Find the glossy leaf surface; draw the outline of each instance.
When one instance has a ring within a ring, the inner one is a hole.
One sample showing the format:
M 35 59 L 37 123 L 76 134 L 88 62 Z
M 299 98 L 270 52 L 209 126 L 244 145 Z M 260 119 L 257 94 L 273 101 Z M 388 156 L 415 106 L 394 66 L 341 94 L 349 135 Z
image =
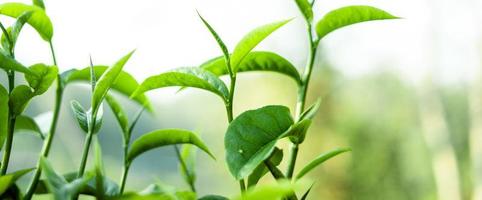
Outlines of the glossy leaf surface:
M 47 66 L 43 64 L 36 64 L 29 67 L 31 71 L 35 72 L 36 76 L 34 76 L 26 74 L 25 78 L 30 86 L 34 91 L 34 95 L 40 95 L 47 91 L 49 87 L 50 87 L 57 77 L 58 72 L 58 68 L 55 66 Z
M 244 36 L 238 43 L 233 52 L 231 56 L 231 67 L 233 68 L 233 72 L 236 73 L 238 69 L 238 66 L 247 54 L 254 48 L 263 40 L 276 30 L 284 25 L 291 20 L 284 20 L 282 21 L 276 22 L 264 25 L 256 28 Z
M 374 7 L 361 5 L 359 6 L 349 6 L 340 8 L 332 11 L 328 13 L 317 23 L 316 27 L 316 31 L 319 39 L 321 39 L 331 32 L 344 27 L 354 24 L 370 21 L 378 20 L 395 19 L 399 19 L 396 17 L 383 10 Z
M 118 123 L 122 130 L 123 136 L 124 140 L 125 139 L 128 137 L 127 134 L 129 130 L 129 124 L 127 115 L 123 109 L 121 105 L 113 96 L 109 95 L 107 95 L 106 98 L 105 97 L 107 103 L 111 109 L 115 116 Z
M 28 68 L 24 66 L 9 56 L 3 51 L 0 50 L 0 68 L 6 70 L 11 70 L 19 72 L 26 74 L 30 74 L 31 75 L 36 76 L 36 74 Z
M 30 87 L 29 87 L 25 85 L 20 85 L 16 87 L 15 87 L 10 95 L 9 104 L 11 113 L 15 115 L 16 116 L 20 115 L 28 104 L 31 99 L 34 95 L 34 94 Z
M 20 3 L 4 3 L 0 5 L 0 14 L 16 18 L 20 17 L 24 13 L 29 11 L 33 11 L 32 16 L 29 18 L 28 22 L 40 35 L 44 40 L 49 41 L 53 38 L 53 27 L 51 22 L 49 18 L 43 9 L 37 6 Z
M 309 0 L 295 0 L 295 1 L 297 5 L 304 17 L 307 21 L 307 22 L 311 22 L 313 19 L 313 13 L 311 4 L 307 1 Z
M 207 146 L 191 131 L 176 129 L 166 129 L 164 130 L 157 130 L 143 135 L 137 139 L 133 142 L 129 151 L 127 157 L 128 162 L 132 162 L 134 159 L 143 153 L 152 149 L 162 147 L 167 145 L 182 144 L 191 144 L 196 146 L 205 152 L 209 155 L 214 158 L 213 154 L 209 150 Z
M 283 137 L 285 132 L 289 129 L 293 122 L 289 109 L 283 106 L 267 106 L 265 107 L 244 112 L 231 122 L 225 135 L 225 142 L 226 158 L 229 169 L 232 175 L 238 180 L 246 177 L 253 172 L 255 168 L 271 155 L 275 147 L 276 142 Z
M 262 71 L 275 72 L 283 74 L 294 79 L 296 83 L 300 84 L 301 80 L 300 76 L 297 70 L 289 61 L 277 54 L 272 52 L 260 51 L 256 51 L 254 52 L 250 52 L 242 61 L 237 68 L 237 72 L 241 72 Z M 201 69 L 202 68 L 213 73 L 218 76 L 225 75 L 229 74 L 226 67 L 226 60 L 222 57 L 218 57 L 201 65 Z
M 229 92 L 225 84 L 220 79 L 210 72 L 199 68 L 189 67 L 184 67 L 186 68 L 181 68 L 160 74 L 161 75 L 152 76 L 146 79 L 138 88 L 133 95 L 134 97 L 150 90 L 167 87 L 177 86 L 184 87 L 189 87 L 201 89 L 209 91 L 214 93 L 221 97 L 225 101 L 227 101 L 229 94 Z

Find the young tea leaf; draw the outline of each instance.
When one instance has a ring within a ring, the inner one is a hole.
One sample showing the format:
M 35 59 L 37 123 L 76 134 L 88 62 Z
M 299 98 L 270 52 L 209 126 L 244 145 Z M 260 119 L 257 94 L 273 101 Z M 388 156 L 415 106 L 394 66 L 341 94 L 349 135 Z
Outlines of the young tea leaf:
M 196 172 L 195 168 L 196 164 L 196 155 L 197 149 L 192 145 L 188 144 L 184 144 L 181 149 L 180 158 L 185 165 L 186 169 L 184 170 L 182 165 L 179 166 L 180 170 L 181 173 L 185 181 L 189 184 L 193 184 L 196 180 Z
M 137 157 L 143 153 L 152 149 L 168 145 L 181 144 L 191 144 L 196 146 L 205 152 L 213 158 L 214 158 L 213 154 L 209 150 L 207 146 L 191 131 L 176 129 L 167 129 L 163 130 L 157 130 L 143 135 L 137 139 L 133 142 L 127 156 L 127 159 L 130 164 L 133 160 Z
M 263 40 L 267 37 L 273 32 L 290 21 L 291 20 L 285 20 L 281 21 L 268 24 L 258 27 L 250 32 L 241 39 L 238 43 L 233 52 L 231 56 L 231 66 L 233 70 L 233 73 L 236 73 L 238 69 L 238 66 L 247 54 L 254 48 Z
M 116 81 L 110 88 L 128 97 L 132 95 L 139 85 L 132 75 L 122 70 L 119 75 L 118 79 L 123 81 Z M 65 87 L 66 86 L 71 83 L 79 82 L 90 83 L 90 66 L 80 70 L 72 70 L 64 72 L 61 76 Z M 152 111 L 151 104 L 148 99 L 144 94 L 142 94 L 132 99 L 147 109 L 147 110 Z M 107 66 L 94 66 L 94 71 L 97 81 L 108 68 Z
M 17 41 L 18 37 L 23 26 L 30 18 L 33 12 L 34 11 L 27 11 L 18 17 L 17 20 L 13 26 L 8 28 L 7 31 L 9 36 L 7 40 L 7 35 L 3 34 L 1 40 L 2 45 L 6 50 L 11 48 L 13 52 L 13 50 Z
M 339 154 L 350 151 L 352 150 L 349 148 L 341 148 L 339 149 L 332 150 L 326 153 L 322 154 L 313 160 L 309 163 L 297 174 L 296 179 L 300 179 L 309 172 L 319 165 L 323 163 L 333 157 Z
M 257 184 L 260 179 L 267 173 L 270 172 L 264 163 L 259 164 L 253 172 L 253 173 L 249 175 L 248 180 L 248 188 L 253 186 Z M 281 149 L 275 148 L 275 149 L 272 154 L 268 159 L 274 166 L 278 166 L 281 162 L 283 157 L 283 152 Z
M 37 6 L 43 9 L 44 11 L 45 9 L 45 5 L 43 1 L 44 0 L 32 0 L 33 5 Z
M 111 67 L 105 71 L 99 79 L 98 78 L 97 84 L 93 93 L 92 100 L 92 107 L 94 111 L 97 110 L 104 98 L 107 93 L 111 87 L 116 81 L 124 66 L 134 52 L 135 51 L 132 51 L 121 59 Z
M 301 121 L 294 124 L 290 129 L 286 135 L 287 136 L 288 136 L 291 142 L 297 144 L 301 144 L 305 139 L 306 134 L 310 126 L 312 121 L 309 119 L 305 119 Z
M 11 93 L 9 99 L 9 105 L 11 113 L 16 116 L 20 115 L 28 104 L 31 99 L 34 95 L 34 94 L 31 89 L 31 88 L 25 85 L 20 85 L 16 87 L 15 87 Z
M 238 73 L 241 72 L 262 71 L 275 72 L 283 74 L 294 79 L 297 84 L 301 84 L 301 79 L 299 74 L 296 68 L 287 60 L 279 55 L 275 53 L 262 51 L 257 51 L 248 53 L 239 65 L 237 71 Z M 222 57 L 218 57 L 201 65 L 200 67 L 206 70 L 211 72 L 217 76 L 228 75 L 229 73 L 226 68 L 226 61 Z
M 29 67 L 31 70 L 37 74 L 37 76 L 33 76 L 31 75 L 25 74 L 25 78 L 30 86 L 30 87 L 34 89 L 34 95 L 40 95 L 47 91 L 49 87 L 50 87 L 57 77 L 58 72 L 58 68 L 55 66 L 50 66 L 50 67 L 43 64 L 36 64 Z
M 7 91 L 4 87 L 0 85 L 0 148 L 1 150 L 3 146 L 8 132 L 9 112 L 9 95 Z
M 312 5 L 307 1 L 309 0 L 295 0 L 296 3 L 298 7 L 302 13 L 307 22 L 309 23 L 313 20 L 313 16 Z
M 122 130 L 124 140 L 128 138 L 127 134 L 129 130 L 128 118 L 120 103 L 113 97 L 110 95 L 106 95 L 106 101 L 109 106 L 113 112 L 115 117 L 116 117 L 118 123 Z
M 220 79 L 210 72 L 204 70 L 199 68 L 190 67 L 180 68 L 154 76 L 147 78 L 138 88 L 131 97 L 136 97 L 136 96 L 153 89 L 175 86 L 188 87 L 198 88 L 212 92 L 218 95 L 226 102 L 229 97 L 229 92 L 225 84 Z
M 44 138 L 43 132 L 35 121 L 35 120 L 28 116 L 24 115 L 21 115 L 16 117 L 15 126 L 15 132 L 20 131 L 22 130 L 31 132 L 38 136 L 43 140 Z
M 229 62 L 230 58 L 229 52 L 225 44 L 216 32 L 208 22 L 197 12 L 197 13 L 199 17 L 202 21 L 206 27 L 210 32 L 218 44 L 223 53 L 225 62 Z M 231 71 L 229 70 L 227 65 L 222 66 L 228 71 Z
M 316 102 L 303 112 L 300 116 L 298 120 L 300 121 L 308 119 L 311 120 L 313 119 L 318 111 L 321 104 L 321 98 L 318 98 Z
M 253 172 L 253 170 L 271 155 L 274 150 L 276 142 L 283 137 L 285 132 L 289 129 L 293 122 L 289 109 L 283 106 L 267 106 L 265 107 L 244 112 L 231 122 L 225 135 L 225 147 L 227 164 L 232 175 L 237 179 L 243 179 Z
M 0 14 L 12 17 L 17 18 L 26 12 L 32 11 L 33 12 L 31 16 L 28 20 L 28 24 L 30 24 L 40 35 L 45 41 L 51 41 L 53 34 L 53 27 L 51 22 L 49 18 L 43 9 L 37 6 L 33 5 L 28 5 L 21 3 L 4 3 L 0 5 Z
M 81 129 L 86 133 L 88 132 L 88 116 L 86 111 L 80 103 L 74 100 L 72 101 L 71 102 L 71 109 L 73 112 L 74 116 L 76 119 Z
M 0 68 L 6 70 L 12 70 L 26 74 L 30 74 L 31 75 L 36 76 L 37 74 L 28 68 L 24 66 L 6 54 L 4 51 L 0 50 Z
M 333 31 L 334 31 L 343 27 L 358 23 L 377 20 L 395 19 L 399 19 L 399 17 L 396 17 L 380 9 L 374 7 L 368 6 L 347 6 L 332 11 L 328 13 L 317 23 L 316 27 L 316 31 L 319 39 L 321 39 Z

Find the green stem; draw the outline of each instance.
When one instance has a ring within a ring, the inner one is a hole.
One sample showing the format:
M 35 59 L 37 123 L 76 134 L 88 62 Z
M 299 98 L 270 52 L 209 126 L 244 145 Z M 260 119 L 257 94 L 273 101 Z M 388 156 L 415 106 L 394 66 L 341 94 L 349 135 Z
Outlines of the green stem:
M 300 115 L 303 113 L 305 106 L 307 93 L 309 84 L 315 59 L 319 40 L 314 41 L 313 36 L 313 32 L 311 24 L 307 22 L 307 29 L 309 40 L 309 51 L 308 62 L 305 69 L 303 76 L 302 82 L 299 88 L 296 109 L 295 113 L 296 115 L 296 120 L 299 120 Z M 290 159 L 288 164 L 287 173 L 286 173 L 288 178 L 292 178 L 293 173 L 295 168 L 296 160 L 298 152 L 298 144 L 292 143 L 291 146 L 292 151 L 290 153 Z
M 10 158 L 13 140 L 14 131 L 14 127 L 16 119 L 12 114 L 9 119 L 8 133 L 6 139 L 6 144 L 5 149 L 2 160 L 1 173 L 1 175 L 5 175 L 6 174 Z
M 52 142 L 56 131 L 56 127 L 60 111 L 62 101 L 63 91 L 60 81 L 58 81 L 56 95 L 55 106 L 53 116 L 53 120 L 51 124 L 49 133 L 44 141 L 44 144 L 41 153 L 41 157 L 48 157 Z M 37 162 L 36 170 L 25 195 L 23 200 L 29 200 L 32 198 L 33 194 L 35 191 L 42 172 L 40 162 Z M 57 77 L 60 78 L 60 76 Z
M 174 145 L 175 150 L 176 154 L 181 165 L 182 170 L 183 170 L 186 175 L 188 179 L 188 183 L 190 187 L 193 192 L 196 192 L 194 180 L 193 180 L 191 172 L 188 169 L 186 164 L 182 158 L 181 155 L 179 148 L 177 145 Z
M 120 189 L 120 194 L 122 195 L 124 191 L 125 187 L 128 174 L 129 169 L 130 167 L 130 163 L 127 163 L 125 162 L 123 170 L 123 173 L 121 178 Z
M 47 137 L 44 142 L 41 152 L 41 157 L 48 157 L 51 147 L 53 139 L 55 135 L 57 125 L 61 107 L 63 95 L 63 91 L 64 89 L 61 81 L 61 77 L 58 73 L 57 78 L 57 86 L 55 100 L 54 108 L 53 117 Z M 38 160 L 34 175 L 30 183 L 26 193 L 23 200 L 30 200 L 32 197 L 35 191 L 42 172 L 41 166 Z M 52 41 L 49 41 L 49 44 L 53 63 L 57 66 L 57 61 Z
M 264 163 L 265 165 L 268 169 L 272 175 L 275 179 L 281 179 L 285 178 L 285 177 L 281 171 L 274 165 L 273 164 L 273 163 L 268 160 L 264 160 Z
M 88 155 L 89 152 L 93 134 L 93 131 L 91 130 L 89 130 L 87 134 L 87 137 L 85 138 L 83 150 L 82 157 L 78 172 L 77 177 L 77 178 L 81 178 L 83 176 L 85 169 L 87 161 Z

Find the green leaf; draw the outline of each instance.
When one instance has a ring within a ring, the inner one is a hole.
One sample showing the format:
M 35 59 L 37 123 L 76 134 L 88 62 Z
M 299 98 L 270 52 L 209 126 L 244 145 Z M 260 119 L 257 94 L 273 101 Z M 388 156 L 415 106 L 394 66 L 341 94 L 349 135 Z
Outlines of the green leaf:
M 243 60 L 239 65 L 237 71 L 238 72 L 263 71 L 275 72 L 283 74 L 294 79 L 297 84 L 301 84 L 301 79 L 299 74 L 297 70 L 289 61 L 277 54 L 272 52 L 260 51 L 250 52 Z M 224 75 L 228 75 L 229 73 L 226 68 L 226 61 L 222 57 L 218 57 L 201 65 L 201 69 L 202 68 L 213 73 L 218 76 Z
M 10 41 L 7 38 L 5 34 L 2 35 L 1 40 L 2 46 L 7 50 L 12 49 L 12 52 L 14 48 L 21 30 L 26 22 L 29 20 L 32 15 L 33 11 L 26 11 L 26 12 L 19 16 L 13 26 L 8 28 L 7 31 L 8 32 Z
M 15 126 L 15 132 L 20 131 L 27 131 L 35 133 L 35 135 L 39 136 L 42 140 L 44 139 L 44 135 L 42 131 L 38 125 L 35 121 L 35 120 L 28 116 L 24 115 L 21 115 L 16 117 Z
M 248 180 L 248 188 L 257 184 L 260 179 L 266 174 L 269 172 L 269 171 L 265 164 L 264 163 L 260 163 L 253 172 L 253 173 L 249 175 Z M 273 165 L 277 166 L 281 163 L 283 156 L 283 152 L 281 149 L 277 148 L 275 148 L 275 149 L 271 155 L 268 159 Z
M 43 1 L 44 0 L 32 0 L 33 5 L 37 6 L 43 9 L 44 11 L 45 9 L 45 5 Z
M 300 200 L 306 200 L 314 185 L 314 182 L 309 188 L 303 195 Z
M 233 70 L 233 73 L 236 73 L 238 69 L 238 65 L 241 63 L 245 56 L 263 40 L 273 32 L 290 21 L 291 20 L 284 20 L 282 21 L 276 22 L 268 24 L 258 27 L 250 32 L 241 39 L 238 43 L 233 52 L 231 56 L 231 66 Z
M 183 168 L 182 165 L 179 165 L 179 170 L 186 183 L 190 184 L 190 182 L 194 183 L 196 180 L 196 172 L 195 168 L 196 164 L 196 152 L 197 152 L 193 145 L 187 144 L 183 144 L 182 147 L 180 155 L 180 159 L 185 163 L 186 167 L 186 172 Z
M 137 139 L 133 142 L 127 156 L 127 159 L 130 164 L 133 160 L 137 157 L 143 153 L 152 149 L 168 145 L 181 144 L 191 144 L 196 146 L 205 152 L 213 158 L 214 158 L 213 154 L 209 150 L 207 146 L 191 131 L 176 129 L 167 129 L 163 130 L 157 130 L 143 135 Z
M 296 3 L 298 7 L 302 13 L 307 22 L 310 23 L 313 19 L 313 13 L 311 4 L 307 1 L 309 0 L 295 0 Z
M 37 74 L 37 76 L 33 76 L 31 75 L 25 74 L 25 78 L 29 84 L 31 88 L 35 89 L 34 90 L 34 95 L 40 95 L 47 91 L 49 87 L 50 87 L 57 77 L 58 72 L 58 68 L 55 66 L 50 66 L 50 67 L 43 64 L 36 64 L 29 67 L 31 70 Z
M 14 184 L 19 178 L 32 171 L 35 168 L 31 168 L 27 169 L 21 170 L 1 176 L 0 177 L 0 195 L 4 194 L 8 189 L 14 185 Z
M 135 51 L 133 51 L 128 54 L 122 58 L 113 66 L 106 70 L 98 80 L 92 96 L 92 110 L 96 111 L 100 105 L 104 98 L 107 93 L 111 87 L 116 81 L 124 66 L 134 52 Z
M 74 116 L 76 119 L 81 129 L 86 133 L 88 132 L 88 116 L 86 111 L 80 103 L 74 100 L 72 101 L 71 102 L 71 109 L 73 112 Z
M 225 101 L 227 101 L 229 97 L 229 92 L 225 84 L 220 79 L 210 72 L 204 70 L 199 68 L 191 67 L 187 67 L 183 68 L 180 68 L 154 76 L 147 78 L 138 88 L 131 97 L 134 97 L 150 90 L 166 87 L 176 86 L 197 88 L 209 91 L 214 93 L 221 97 Z
M 312 120 L 315 116 L 318 111 L 321 104 L 321 98 L 318 98 L 316 102 L 307 109 L 300 115 L 299 120 L 300 121 L 307 119 Z
M 301 121 L 294 124 L 290 129 L 287 134 L 287 135 L 292 143 L 299 144 L 301 144 L 305 139 L 306 134 L 312 122 L 310 119 L 305 119 Z
M 99 132 L 102 125 L 103 119 L 103 110 L 102 103 L 98 110 L 96 114 L 95 121 L 94 133 L 98 133 Z M 87 116 L 89 116 L 93 115 L 92 110 L 92 108 L 87 111 Z M 90 120 L 92 119 L 89 117 L 87 118 L 88 122 L 88 125 L 91 126 L 92 126 L 93 123 Z
M 284 134 L 294 122 L 287 107 L 281 106 L 267 106 L 265 107 L 244 112 L 231 122 L 225 135 L 225 142 L 226 158 L 229 169 L 232 175 L 238 180 L 246 177 L 253 172 L 255 168 L 270 156 L 273 151 L 278 140 L 285 136 Z
M 132 95 L 139 85 L 132 75 L 122 70 L 118 76 L 118 80 L 122 81 L 116 81 L 111 87 L 111 88 L 124 95 L 128 97 Z M 80 70 L 72 70 L 62 73 L 62 80 L 65 86 L 71 83 L 80 82 L 90 83 L 90 66 Z M 150 111 L 152 111 L 151 105 L 147 97 L 143 94 L 132 99 L 141 105 L 145 107 Z M 94 66 L 94 71 L 97 81 L 102 75 L 109 67 L 106 66 Z
M 158 184 L 151 184 L 146 188 L 140 192 L 136 193 L 127 193 L 123 195 L 120 199 L 123 200 L 194 200 L 196 199 L 196 195 L 194 192 L 188 191 L 177 190 L 177 189 L 171 186 L 160 183 L 156 183 Z
M 7 91 L 4 87 L 0 85 L 0 150 L 3 147 L 6 137 L 8 133 L 9 111 L 9 95 Z
M 106 95 L 106 99 L 107 103 L 111 109 L 115 116 L 118 123 L 122 130 L 123 135 L 123 139 L 126 140 L 128 137 L 129 125 L 128 118 L 120 103 L 113 97 L 110 95 Z
M 239 197 L 235 198 L 235 200 L 259 200 L 263 199 L 276 200 L 282 200 L 288 195 L 292 194 L 295 189 L 298 186 L 295 184 L 293 184 L 286 180 L 282 180 L 277 183 L 273 183 L 269 184 L 261 185 L 257 187 L 253 187 L 246 192 L 246 193 Z
M 377 20 L 395 19 L 399 19 L 399 17 L 396 17 L 384 11 L 374 7 L 360 5 L 362 6 L 349 6 L 340 8 L 332 11 L 328 13 L 317 23 L 316 27 L 316 31 L 319 39 L 321 39 L 331 32 L 343 27 L 358 23 Z
M 15 87 L 11 93 L 10 95 L 9 104 L 11 113 L 16 116 L 20 115 L 28 104 L 31 99 L 34 95 L 34 94 L 31 89 L 31 88 L 25 85 L 20 85 L 16 87 Z
M 349 148 L 341 148 L 339 149 L 332 150 L 323 154 L 322 154 L 313 160 L 305 166 L 304 166 L 302 170 L 297 174 L 296 179 L 300 179 L 309 172 L 319 165 L 323 163 L 333 157 L 339 154 L 350 151 L 352 150 Z
M 230 58 L 229 52 L 225 44 L 216 32 L 208 22 L 197 12 L 197 13 L 199 17 L 202 21 L 206 27 L 210 32 L 218 44 L 223 53 L 225 62 L 229 62 Z M 229 71 L 228 66 L 224 65 L 223 67 L 228 71 Z
M 229 200 L 228 198 L 223 196 L 217 195 L 208 195 L 204 196 L 198 199 L 199 200 Z
M 52 167 L 45 157 L 41 157 L 40 162 L 41 168 L 46 178 L 45 184 L 47 188 L 50 192 L 54 194 L 54 198 L 57 200 L 62 200 L 71 199 L 78 194 L 81 189 L 85 187 L 90 179 L 92 179 L 92 176 L 86 175 L 80 179 L 76 179 L 68 183 L 64 177 L 57 174 Z
M 11 70 L 19 72 L 26 74 L 29 74 L 35 76 L 36 74 L 28 68 L 24 66 L 9 56 L 3 51 L 0 51 L 0 68 L 6 70 Z
M 36 30 L 45 41 L 51 41 L 53 34 L 53 27 L 51 22 L 49 18 L 43 9 L 37 6 L 32 5 L 28 5 L 21 3 L 5 3 L 0 5 L 0 14 L 16 18 L 20 17 L 24 13 L 29 11 L 33 11 L 32 16 L 28 19 L 28 23 Z

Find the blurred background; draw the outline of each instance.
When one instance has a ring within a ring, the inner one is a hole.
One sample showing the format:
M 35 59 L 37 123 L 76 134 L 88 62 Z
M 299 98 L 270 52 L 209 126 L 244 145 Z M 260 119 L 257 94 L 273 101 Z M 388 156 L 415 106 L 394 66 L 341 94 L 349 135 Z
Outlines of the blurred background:
M 348 5 L 373 5 L 404 19 L 360 24 L 334 32 L 322 41 L 309 90 L 307 105 L 321 97 L 324 101 L 308 135 L 309 139 L 301 146 L 298 169 L 319 154 L 336 147 L 351 147 L 353 151 L 330 160 L 308 176 L 316 183 L 309 199 L 413 199 L 430 200 L 434 199 L 461 200 L 482 199 L 482 46 L 482 0 L 349 0 L 327 1 L 318 0 L 314 8 L 316 20 L 332 9 Z M 196 66 L 211 58 L 222 55 L 217 45 L 196 15 L 196 9 L 208 20 L 232 50 L 240 38 L 252 28 L 281 19 L 296 18 L 264 41 L 257 49 L 273 51 L 287 58 L 302 72 L 306 61 L 308 45 L 304 22 L 293 0 L 85 0 L 81 1 L 45 0 L 47 11 L 54 24 L 54 42 L 61 71 L 88 66 L 90 54 L 95 64 L 111 64 L 132 49 L 138 49 L 124 69 L 141 81 L 147 77 L 181 66 Z M 227 124 L 223 103 L 216 97 L 203 91 L 190 89 L 176 94 L 177 88 L 168 88 L 148 93 L 155 108 L 155 114 L 144 114 L 135 132 L 134 138 L 152 130 L 163 128 L 181 128 L 194 130 L 200 134 L 217 156 L 216 162 L 202 153 L 198 154 L 198 186 L 200 194 L 219 194 L 230 196 L 238 192 L 238 184 L 231 178 L 224 161 L 223 137 Z M 235 101 L 235 114 L 269 104 L 289 105 L 293 112 L 296 99 L 296 85 L 291 79 L 272 73 L 246 73 L 239 76 Z M 88 107 L 90 90 L 86 84 L 76 84 L 66 89 L 59 126 L 50 158 L 59 172 L 73 172 L 79 164 L 84 134 L 77 125 L 69 108 L 69 102 L 75 98 Z M 149 151 L 133 163 L 128 179 L 127 190 L 140 190 L 156 180 L 187 190 L 178 171 L 176 157 L 172 147 Z M 120 179 L 122 158 L 120 130 L 109 108 L 105 107 L 104 125 L 99 135 L 103 150 L 108 176 L 116 181 Z M 22 64 L 51 63 L 48 46 L 31 27 L 26 27 L 19 39 L 16 56 Z M 37 138 L 29 134 L 19 134 L 15 140 L 11 170 L 34 166 L 42 144 Z M 54 89 L 33 100 L 27 110 L 28 115 L 34 116 L 52 109 Z M 123 96 L 117 95 L 131 116 L 140 108 Z M 1 21 L 7 24 L 14 20 L 2 17 Z M 0 78 L 2 84 L 7 84 L 3 73 Z M 281 142 L 280 147 L 287 147 L 287 142 Z M 273 181 L 269 176 L 262 181 Z M 28 177 L 21 180 L 27 184 Z

